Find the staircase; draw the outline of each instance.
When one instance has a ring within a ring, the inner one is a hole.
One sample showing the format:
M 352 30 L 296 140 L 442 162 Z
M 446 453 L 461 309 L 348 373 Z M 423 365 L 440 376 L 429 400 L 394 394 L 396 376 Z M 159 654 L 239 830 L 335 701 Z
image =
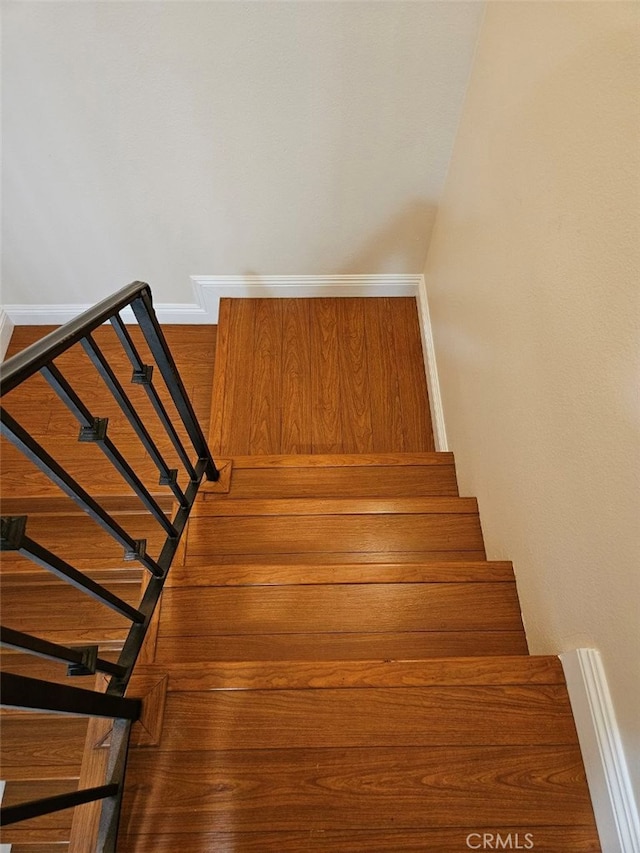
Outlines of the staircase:
M 325 416 L 321 436 L 290 400 L 291 423 L 273 424 L 270 385 L 292 387 L 286 365 L 295 372 L 298 390 L 305 384 L 291 355 L 297 345 L 289 334 L 277 359 L 277 337 L 266 333 L 253 349 L 233 346 L 232 305 L 221 306 L 210 444 L 215 452 L 224 443 L 220 482 L 201 487 L 127 695 L 143 697 L 143 720 L 134 727 L 117 849 L 123 853 L 263 853 L 432 851 L 450 853 L 473 849 L 530 849 L 568 853 L 600 850 L 562 669 L 556 656 L 529 656 L 511 563 L 487 560 L 476 500 L 459 496 L 453 454 L 381 450 L 321 453 L 312 441 L 339 446 L 338 423 L 356 443 L 391 433 L 375 422 L 375 411 L 391 397 L 376 381 L 366 393 L 353 387 L 353 377 L 319 384 Z M 108 729 L 72 717 L 44 719 L 45 747 L 20 735 L 21 716 L 13 714 L 8 768 L 17 767 L 5 795 L 19 801 L 26 754 L 33 755 L 31 778 L 47 792 L 64 781 L 88 783 L 103 766 Z M 91 816 L 80 807 L 71 819 L 66 811 L 15 826 L 13 853 L 90 850 Z M 355 306 L 347 324 L 362 376 L 367 352 L 384 353 L 384 371 L 400 395 L 399 369 L 381 342 L 354 343 L 354 317 L 371 313 L 376 299 Z M 123 575 L 127 567 L 105 564 L 97 547 L 84 555 L 85 568 L 139 593 L 140 575 Z M 81 622 L 106 655 L 118 649 L 118 626 L 85 613 Z M 262 306 L 250 326 L 253 335 L 269 314 L 289 333 L 288 312 L 308 316 L 300 305 Z M 410 399 L 417 386 L 410 382 L 410 395 L 394 398 L 405 421 L 393 427 L 405 448 L 412 424 Z M 259 450 L 287 436 L 315 451 L 269 453 Z M 41 588 L 37 615 L 62 642 L 62 626 L 46 613 L 47 592 Z M 340 370 L 338 350 L 331 342 L 322 350 L 325 371 Z M 333 385 L 340 384 L 340 416 L 326 412 Z M 405 328 L 393 338 L 403 361 L 410 349 Z M 62 760 L 59 744 L 73 727 L 76 745 Z M 27 576 L 5 568 L 4 582 L 18 587 Z M 358 409 L 359 431 L 343 425 L 351 406 Z M 237 411 L 248 414 L 237 440 L 231 425 Z M 304 391 L 300 396 L 312 417 L 319 407 Z M 347 301 L 337 310 L 322 304 L 321 314 L 348 314 Z M 266 379 L 261 363 L 275 376 L 281 360 L 286 374 Z M 56 538 L 56 522 L 44 517 L 40 522 Z M 241 352 L 243 382 L 233 364 Z
M 228 494 L 206 486 L 193 511 L 181 564 L 175 565 L 164 593 L 153 664 L 138 671 L 168 676 L 162 734 L 157 747 L 134 749 L 130 755 L 120 841 L 122 851 L 369 851 L 461 851 L 487 833 L 525 845 L 527 832 L 539 850 L 599 850 L 563 673 L 557 657 L 528 657 L 511 563 L 486 560 L 475 500 L 458 496 L 452 455 L 448 453 L 237 457 L 223 471 L 230 482 Z

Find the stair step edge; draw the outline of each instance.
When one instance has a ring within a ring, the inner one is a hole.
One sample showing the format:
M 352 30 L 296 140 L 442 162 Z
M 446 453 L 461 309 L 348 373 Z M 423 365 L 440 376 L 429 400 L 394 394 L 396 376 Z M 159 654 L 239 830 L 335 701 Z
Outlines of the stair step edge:
M 565 684 L 562 666 L 557 656 L 500 655 L 491 656 L 386 660 L 387 659 L 307 661 L 293 660 L 247 661 L 216 661 L 172 664 L 165 667 L 157 665 L 136 668 L 135 676 L 165 672 L 168 676 L 168 693 L 182 692 L 224 690 L 355 689 L 385 687 L 401 689 L 405 687 L 455 687 L 533 685 L 561 685 Z

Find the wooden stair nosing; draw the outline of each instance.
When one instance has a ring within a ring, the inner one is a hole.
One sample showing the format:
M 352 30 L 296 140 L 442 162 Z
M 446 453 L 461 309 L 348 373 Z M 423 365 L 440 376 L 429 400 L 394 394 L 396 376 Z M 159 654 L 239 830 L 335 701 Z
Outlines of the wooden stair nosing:
M 474 514 L 431 514 L 411 515 L 399 513 L 379 516 L 357 515 L 300 515 L 293 518 L 285 516 L 245 516 L 241 517 L 217 516 L 211 518 L 195 517 L 190 520 L 187 544 L 187 551 L 193 556 L 244 554 L 250 544 L 252 553 L 284 554 L 302 552 L 324 553 L 418 551 L 485 550 L 478 516 Z M 215 535 L 211 535 L 215 518 Z
M 477 498 L 467 498 L 454 496 L 420 496 L 422 497 L 380 498 L 308 498 L 304 497 L 267 499 L 257 498 L 239 498 L 219 502 L 211 500 L 197 504 L 192 517 L 231 516 L 267 516 L 354 515 L 459 514 L 478 514 Z
M 396 632 L 400 631 L 521 630 L 522 623 L 515 585 L 503 583 L 434 584 L 328 584 L 311 587 L 302 585 L 259 587 L 212 587 L 199 589 L 196 599 L 188 588 L 174 587 L 165 590 L 163 597 L 163 620 L 158 636 L 212 634 L 329 633 Z
M 163 671 L 168 677 L 167 692 L 185 692 L 223 690 L 311 689 L 393 687 L 474 686 L 534 685 L 565 685 L 564 675 L 558 656 L 507 656 L 442 658 L 428 659 L 400 659 L 304 661 L 297 660 L 245 661 L 214 661 L 136 667 L 136 678 L 158 678 Z
M 270 554 L 263 551 L 255 553 L 250 552 L 229 554 L 211 554 L 190 556 L 187 550 L 183 563 L 184 567 L 201 566 L 206 562 L 209 566 L 220 565 L 278 565 L 285 564 L 314 566 L 320 559 L 325 566 L 350 563 L 364 565 L 386 563 L 429 563 L 458 562 L 465 563 L 486 561 L 486 554 L 484 550 L 462 550 L 450 551 L 446 550 L 420 551 L 352 551 L 335 552 L 283 552 Z
M 444 659 L 456 656 L 470 657 L 527 655 L 528 651 L 524 629 L 512 631 L 407 631 L 400 633 L 328 633 L 228 635 L 217 636 L 197 635 L 185 637 L 159 637 L 154 660 L 168 666 L 172 664 L 206 663 L 210 661 L 225 662 L 262 661 L 266 663 L 292 660 L 315 663 L 342 659 L 357 660 L 426 657 Z
M 173 752 L 192 751 L 195 742 L 199 749 L 210 751 L 275 749 L 288 750 L 315 748 L 339 749 L 394 747 L 509 745 L 577 745 L 577 737 L 566 687 L 562 684 L 516 684 L 512 685 L 468 685 L 383 687 L 293 688 L 210 691 L 169 693 L 166 710 L 167 727 L 162 737 L 162 750 Z M 188 721 L 188 725 L 170 725 L 172 721 Z
M 353 467 L 381 466 L 454 465 L 454 454 L 448 451 L 425 451 L 417 452 L 372 453 L 352 454 L 284 454 L 262 455 L 231 455 L 234 468 L 273 468 L 284 467 L 301 468 L 310 467 L 314 468 Z
M 341 583 L 364 583 L 501 582 L 516 582 L 511 561 L 434 562 L 428 563 L 341 563 L 324 565 L 290 564 L 259 564 L 243 566 L 241 562 L 230 564 L 179 565 L 172 567 L 167 578 L 167 588 L 177 586 L 225 586 L 230 585 L 245 586 Z

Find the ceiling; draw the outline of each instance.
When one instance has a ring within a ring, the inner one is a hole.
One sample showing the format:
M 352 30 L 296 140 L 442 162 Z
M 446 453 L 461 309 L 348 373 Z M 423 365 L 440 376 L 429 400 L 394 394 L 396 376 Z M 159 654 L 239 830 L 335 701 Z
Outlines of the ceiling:
M 409 273 L 422 271 L 434 217 L 444 184 L 484 8 L 481 2 L 317 2 L 266 0 L 262 2 L 117 2 L 9 2 L 3 3 L 3 304 L 94 302 L 133 279 L 150 281 L 158 301 L 191 301 L 189 275 Z

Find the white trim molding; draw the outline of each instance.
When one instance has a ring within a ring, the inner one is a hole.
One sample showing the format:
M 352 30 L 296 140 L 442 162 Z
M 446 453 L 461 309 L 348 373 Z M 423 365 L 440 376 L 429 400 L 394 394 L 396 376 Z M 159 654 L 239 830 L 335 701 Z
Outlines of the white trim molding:
M 560 655 L 580 744 L 602 849 L 606 853 L 640 853 L 640 823 L 621 738 L 600 654 L 596 649 L 580 648 Z
M 90 308 L 91 304 L 73 303 L 65 304 L 42 304 L 30 305 L 14 304 L 5 306 L 5 310 L 14 325 L 46 325 L 59 326 L 69 321 Z M 161 324 L 202 324 L 216 322 L 209 317 L 203 306 L 193 303 L 154 303 L 154 308 Z M 125 322 L 133 324 L 136 320 L 131 309 L 125 309 L 121 314 Z
M 209 322 L 217 322 L 220 298 L 226 297 L 237 298 L 313 298 L 318 297 L 413 296 L 417 294 L 419 275 L 371 275 L 289 275 L 285 276 L 279 275 L 214 276 L 198 275 L 191 276 L 195 291 L 200 294 L 199 302 L 205 306 L 208 313 L 215 318 Z
M 4 360 L 5 355 L 13 333 L 14 323 L 7 312 L 4 308 L 0 308 L 0 361 Z
M 447 438 L 437 365 L 435 346 L 428 301 L 428 297 L 424 275 L 420 275 L 416 294 L 420 329 L 422 338 L 423 354 L 427 379 L 428 392 L 435 447 L 437 451 L 448 451 L 449 447 Z

